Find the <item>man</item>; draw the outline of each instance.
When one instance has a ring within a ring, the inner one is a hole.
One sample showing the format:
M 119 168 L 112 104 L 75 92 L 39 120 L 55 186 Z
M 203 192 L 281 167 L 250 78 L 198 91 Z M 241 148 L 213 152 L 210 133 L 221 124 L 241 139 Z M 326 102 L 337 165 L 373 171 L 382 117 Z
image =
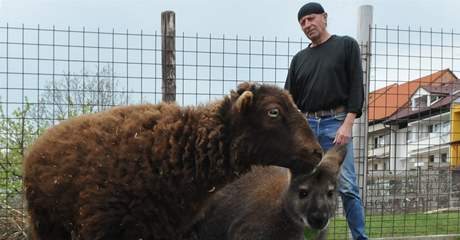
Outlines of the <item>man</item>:
M 339 186 L 339 190 L 345 211 L 348 224 L 354 239 L 367 239 L 364 224 L 364 211 L 358 188 L 354 165 L 353 148 L 351 138 L 354 119 L 361 116 L 364 97 L 362 79 L 362 68 L 358 43 L 352 37 L 332 35 L 326 30 L 327 24 L 327 14 L 319 3 L 310 2 L 304 5 L 298 12 L 298 21 L 304 33 L 311 41 L 310 45 L 296 54 L 292 59 L 285 85 L 285 89 L 290 91 L 299 109 L 306 114 L 310 126 L 314 132 L 324 150 L 328 150 L 335 144 L 347 144 L 347 154 L 342 166 Z

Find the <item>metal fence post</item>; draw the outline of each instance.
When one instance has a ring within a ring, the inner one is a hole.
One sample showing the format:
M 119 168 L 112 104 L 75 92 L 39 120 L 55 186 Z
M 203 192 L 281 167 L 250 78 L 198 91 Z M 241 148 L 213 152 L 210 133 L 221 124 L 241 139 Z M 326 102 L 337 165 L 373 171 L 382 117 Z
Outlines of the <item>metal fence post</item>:
M 353 144 L 355 147 L 354 153 L 355 157 L 355 166 L 357 166 L 357 175 L 362 177 L 358 177 L 358 182 L 361 189 L 362 199 L 365 204 L 366 202 L 367 169 L 367 163 L 368 153 L 367 149 L 368 141 L 368 92 L 370 69 L 370 49 L 371 38 L 370 27 L 372 26 L 373 8 L 371 5 L 362 5 L 359 9 L 358 31 L 357 36 L 357 40 L 361 47 L 363 74 L 364 96 L 365 96 L 362 116 L 358 119 L 356 119 L 353 129 Z
M 176 69 L 175 46 L 175 13 L 172 11 L 166 11 L 161 13 L 162 48 L 162 100 L 166 102 L 174 102 L 176 99 Z

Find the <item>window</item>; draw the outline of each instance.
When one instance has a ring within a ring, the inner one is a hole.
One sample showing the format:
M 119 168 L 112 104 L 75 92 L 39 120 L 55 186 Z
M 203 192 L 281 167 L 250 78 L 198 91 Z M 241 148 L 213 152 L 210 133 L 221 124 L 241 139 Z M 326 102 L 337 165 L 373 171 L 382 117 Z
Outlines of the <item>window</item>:
M 419 132 L 417 132 L 416 138 L 421 139 L 427 138 L 429 135 L 430 131 L 432 131 L 433 127 L 430 125 L 426 125 L 428 126 L 422 126 L 419 128 Z
M 378 164 L 373 164 L 373 170 L 378 170 Z
M 428 103 L 427 99 L 428 101 L 427 95 L 425 95 L 418 97 L 414 98 L 413 102 L 412 103 L 413 105 L 412 106 L 415 111 L 416 108 L 427 107 L 427 101 Z
M 383 147 L 385 143 L 385 136 L 381 135 L 382 136 L 378 136 L 374 137 L 374 148 L 376 148 Z
M 415 126 L 409 126 L 407 131 L 406 140 L 408 142 L 413 142 L 415 141 L 417 137 L 416 138 L 417 132 L 417 127 Z
M 443 163 L 447 163 L 447 153 L 442 153 L 441 156 L 441 162 Z
M 434 163 L 434 155 L 430 155 L 429 157 L 429 161 L 430 163 Z
M 434 123 L 436 124 L 432 124 L 428 125 L 428 132 L 431 133 L 441 133 L 443 125 L 443 123 Z
M 432 104 L 439 100 L 440 98 L 440 96 L 432 95 L 430 97 L 430 103 Z
M 444 134 L 449 134 L 450 132 L 450 122 L 448 121 L 446 121 L 442 123 L 441 128 L 441 133 Z
M 434 126 L 435 125 L 432 124 L 428 125 L 428 131 L 429 133 L 433 133 L 434 131 Z

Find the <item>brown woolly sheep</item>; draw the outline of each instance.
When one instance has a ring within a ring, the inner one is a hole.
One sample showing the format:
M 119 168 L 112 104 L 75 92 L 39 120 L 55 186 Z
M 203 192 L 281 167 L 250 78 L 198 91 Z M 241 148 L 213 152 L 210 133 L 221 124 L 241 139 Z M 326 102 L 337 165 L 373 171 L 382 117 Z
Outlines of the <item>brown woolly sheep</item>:
M 305 227 L 312 229 L 321 230 L 318 237 L 322 239 L 326 237 L 326 228 L 335 211 L 337 193 L 336 192 L 339 171 L 347 149 L 342 145 L 333 148 L 326 153 L 318 167 L 311 174 L 299 175 L 292 178 L 289 170 L 281 167 L 253 167 L 252 171 L 231 183 L 215 193 L 209 200 L 200 214 L 202 218 L 197 221 L 194 227 L 200 240 L 304 240 L 304 233 Z
M 24 162 L 24 183 L 31 225 L 32 239 L 51 240 L 79 239 L 83 240 L 150 239 L 182 239 L 203 203 L 214 190 L 233 180 L 241 173 L 247 172 L 252 164 L 285 166 L 296 173 L 309 172 L 321 159 L 322 151 L 304 117 L 298 110 L 287 92 L 277 87 L 245 83 L 222 100 L 203 106 L 182 108 L 174 104 L 143 105 L 116 107 L 108 111 L 77 117 L 63 122 L 45 132 L 29 150 Z

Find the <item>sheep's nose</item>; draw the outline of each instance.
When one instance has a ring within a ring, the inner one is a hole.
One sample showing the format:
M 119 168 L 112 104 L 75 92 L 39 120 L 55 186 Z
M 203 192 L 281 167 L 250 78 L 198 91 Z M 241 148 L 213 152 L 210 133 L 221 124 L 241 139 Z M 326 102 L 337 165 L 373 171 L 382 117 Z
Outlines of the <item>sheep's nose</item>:
M 320 211 L 316 211 L 314 212 L 308 216 L 308 224 L 313 228 L 319 230 L 323 229 L 327 224 L 329 219 L 328 218 L 327 213 Z

